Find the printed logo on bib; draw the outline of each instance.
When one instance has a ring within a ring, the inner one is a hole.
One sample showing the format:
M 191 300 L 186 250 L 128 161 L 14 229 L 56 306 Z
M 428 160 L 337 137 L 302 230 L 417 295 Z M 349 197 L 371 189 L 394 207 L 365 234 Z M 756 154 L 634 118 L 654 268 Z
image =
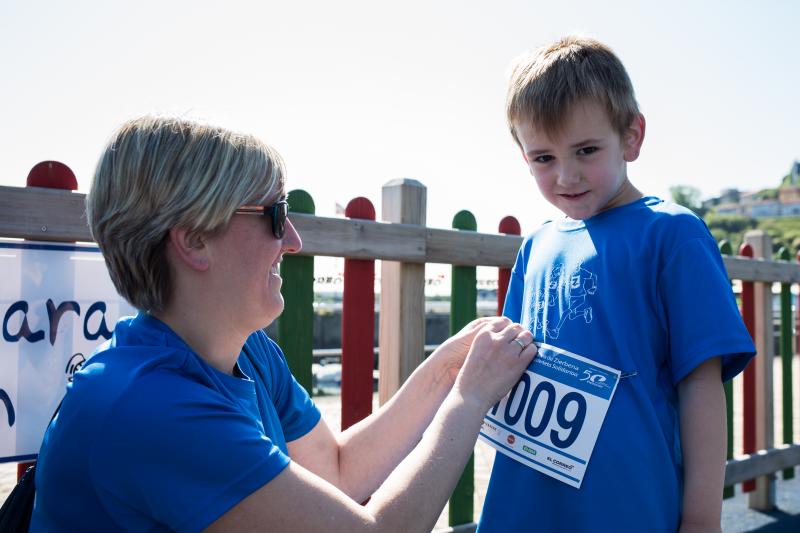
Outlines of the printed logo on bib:
M 479 438 L 518 462 L 577 488 L 580 488 L 589 460 L 620 377 L 620 371 L 592 361 L 584 357 L 544 344 L 539 344 L 539 353 L 508 395 L 495 405 L 485 417 Z

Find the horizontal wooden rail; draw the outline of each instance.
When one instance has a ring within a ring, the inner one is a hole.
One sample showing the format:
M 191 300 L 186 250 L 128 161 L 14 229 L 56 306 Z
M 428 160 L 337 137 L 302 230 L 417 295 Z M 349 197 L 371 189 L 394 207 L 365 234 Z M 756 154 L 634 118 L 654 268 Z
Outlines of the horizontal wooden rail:
M 796 283 L 800 282 L 800 264 L 786 261 L 773 260 L 753 259 L 733 256 L 723 258 L 730 279 L 737 279 L 745 281 L 775 282 L 782 283 Z
M 303 239 L 302 255 L 314 255 L 396 261 L 412 263 L 439 263 L 469 266 L 488 266 L 507 267 L 512 266 L 523 238 L 515 236 L 430 228 L 420 226 L 293 214 L 292 219 Z M 91 235 L 86 224 L 83 194 L 51 189 L 0 186 L 0 236 L 52 241 L 91 241 Z M 730 278 L 751 281 L 790 283 L 800 282 L 800 264 L 781 261 L 768 261 L 735 257 L 723 257 Z
M 63 190 L 39 188 L 25 188 L 0 186 L 0 237 L 7 237 L 54 241 L 92 241 L 85 215 L 84 195 Z
M 749 455 L 740 456 L 727 462 L 724 486 L 728 486 L 761 476 L 771 474 L 792 466 L 800 465 L 800 444 L 784 444 L 768 449 L 759 451 Z

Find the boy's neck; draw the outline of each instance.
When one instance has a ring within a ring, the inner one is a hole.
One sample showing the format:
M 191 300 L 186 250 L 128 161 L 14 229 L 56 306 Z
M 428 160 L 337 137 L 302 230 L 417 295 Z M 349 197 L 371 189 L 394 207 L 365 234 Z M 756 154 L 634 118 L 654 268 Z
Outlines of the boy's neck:
M 598 211 L 595 215 L 614 208 L 623 206 L 634 202 L 642 198 L 643 194 L 626 178 L 625 180 L 616 193 L 603 208 Z

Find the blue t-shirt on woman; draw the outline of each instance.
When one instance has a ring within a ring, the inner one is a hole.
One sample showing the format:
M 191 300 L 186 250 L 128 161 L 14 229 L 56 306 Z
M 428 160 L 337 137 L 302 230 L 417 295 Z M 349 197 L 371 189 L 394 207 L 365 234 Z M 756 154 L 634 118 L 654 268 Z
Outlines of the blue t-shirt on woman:
M 279 474 L 289 463 L 286 442 L 305 435 L 319 422 L 320 414 L 304 389 L 295 381 L 278 346 L 260 330 L 248 338 L 233 375 L 224 374 L 206 363 L 165 324 L 145 313 L 118 321 L 112 339 L 100 347 L 70 384 L 61 408 L 45 435 L 36 472 L 37 493 L 30 531 L 197 531 L 206 527 L 235 505 Z

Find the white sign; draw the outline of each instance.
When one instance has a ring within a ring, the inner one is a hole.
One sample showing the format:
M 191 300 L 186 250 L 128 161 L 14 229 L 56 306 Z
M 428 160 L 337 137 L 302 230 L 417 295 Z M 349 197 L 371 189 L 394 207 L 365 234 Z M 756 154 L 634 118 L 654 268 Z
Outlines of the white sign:
M 118 295 L 111 282 L 103 259 L 97 246 L 0 240 L 0 317 L 2 321 L 2 336 L 0 340 L 0 462 L 33 460 L 38 453 L 44 431 L 74 374 L 98 345 L 109 338 L 118 318 L 135 313 L 134 309 Z
M 593 449 L 620 377 L 619 371 L 577 355 L 546 344 L 538 344 L 539 352 L 515 386 L 485 417 L 479 438 L 514 460 L 574 487 L 580 488 Z

